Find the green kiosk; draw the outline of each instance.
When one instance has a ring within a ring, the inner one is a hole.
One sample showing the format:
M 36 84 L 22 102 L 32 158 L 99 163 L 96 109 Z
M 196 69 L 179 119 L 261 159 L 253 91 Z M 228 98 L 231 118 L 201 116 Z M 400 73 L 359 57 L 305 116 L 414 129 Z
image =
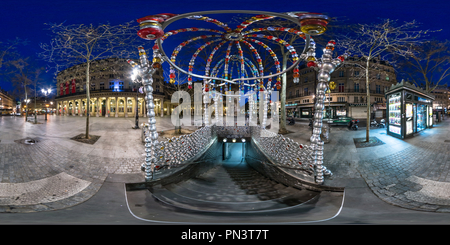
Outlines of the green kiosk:
M 403 139 L 411 136 L 427 128 L 431 128 L 433 125 L 433 112 L 432 103 L 435 98 L 434 96 L 417 87 L 413 84 L 402 80 L 402 82 L 396 84 L 385 90 L 385 94 L 387 106 L 386 117 L 387 115 L 387 134 L 396 137 Z

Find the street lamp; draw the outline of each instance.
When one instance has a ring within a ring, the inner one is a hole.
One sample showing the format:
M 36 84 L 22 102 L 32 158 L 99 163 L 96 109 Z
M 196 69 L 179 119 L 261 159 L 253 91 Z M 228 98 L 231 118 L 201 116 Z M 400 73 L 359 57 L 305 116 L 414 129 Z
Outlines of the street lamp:
M 24 107 L 26 111 L 25 118 L 25 123 L 27 120 L 29 107 L 28 109 L 27 106 L 30 101 L 30 99 L 25 99 L 24 102 L 25 102 L 25 106 Z
M 141 81 L 139 66 L 136 66 L 132 68 L 131 80 L 134 84 L 134 88 L 135 87 L 137 91 L 136 91 L 135 110 L 135 126 L 131 128 L 135 129 L 139 129 L 139 124 L 138 126 L 139 121 L 138 106 L 138 97 L 140 85 L 142 84 L 142 79 Z
M 42 89 L 41 91 L 45 96 L 46 97 L 47 97 L 47 95 L 51 93 L 51 89 L 46 89 L 48 90 Z M 47 103 L 46 107 L 47 107 L 45 111 L 45 120 L 47 120 L 47 114 L 48 106 L 49 106 Z M 45 100 L 46 103 L 46 98 Z

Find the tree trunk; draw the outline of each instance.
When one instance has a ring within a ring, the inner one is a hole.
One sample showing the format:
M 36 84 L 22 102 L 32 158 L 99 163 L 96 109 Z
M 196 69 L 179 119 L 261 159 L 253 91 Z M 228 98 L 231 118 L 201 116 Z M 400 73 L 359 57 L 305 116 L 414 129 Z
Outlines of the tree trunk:
M 286 128 L 286 111 L 285 107 L 286 95 L 286 89 L 287 83 L 286 74 L 285 72 L 282 76 L 281 96 L 281 110 L 279 130 L 278 134 L 284 134 L 288 133 L 287 129 Z M 282 70 L 285 70 L 287 66 L 287 57 L 289 53 L 284 53 L 284 50 L 283 53 L 282 58 L 283 56 L 282 65 Z
M 367 110 L 367 115 L 366 120 L 367 118 L 366 127 L 366 142 L 369 142 L 369 138 L 370 122 L 370 114 L 371 116 L 370 107 L 370 95 L 369 76 L 369 63 L 370 59 L 368 58 L 367 57 L 366 70 L 365 68 L 366 82 L 366 90 L 367 98 L 366 96 Z
M 86 132 L 85 137 L 86 139 L 90 139 L 89 132 L 89 127 L 90 109 L 90 72 L 89 74 L 90 63 L 91 62 L 87 61 L 86 76 L 86 94 L 87 98 L 86 105 Z M 81 108 L 81 105 L 80 106 Z
M 25 121 L 26 122 L 27 122 L 28 112 L 29 109 L 27 105 L 29 104 L 26 102 L 27 100 L 27 95 L 26 86 L 24 86 L 25 93 L 25 102 L 24 100 L 25 107 L 23 105 L 21 106 L 22 108 L 26 108 Z

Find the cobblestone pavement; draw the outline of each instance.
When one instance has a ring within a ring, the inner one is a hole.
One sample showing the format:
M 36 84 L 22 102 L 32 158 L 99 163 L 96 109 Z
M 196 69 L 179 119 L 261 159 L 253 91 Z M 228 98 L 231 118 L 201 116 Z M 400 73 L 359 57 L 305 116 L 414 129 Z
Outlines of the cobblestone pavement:
M 85 117 L 57 116 L 50 116 L 47 122 L 43 121 L 43 116 L 38 118 L 41 124 L 25 123 L 23 117 L 7 117 L 0 117 L 0 212 L 32 212 L 62 209 L 82 203 L 92 197 L 100 188 L 109 174 L 135 174 L 144 178 L 140 168 L 143 161 L 144 146 L 140 141 L 140 130 L 131 129 L 134 125 L 134 118 L 94 118 L 91 123 L 91 134 L 102 136 L 93 146 L 70 140 L 74 136 L 84 132 Z M 437 212 L 450 212 L 450 176 L 448 175 L 450 166 L 450 143 L 444 142 L 450 139 L 450 120 L 446 119 L 431 129 L 426 130 L 411 138 L 402 140 L 386 135 L 386 129 L 373 129 L 370 136 L 376 137 L 386 144 L 372 147 L 356 148 L 352 139 L 365 137 L 365 128 L 352 132 L 343 127 L 333 127 L 331 131 L 331 140 L 324 148 L 324 165 L 333 172 L 333 176 L 325 178 L 325 185 L 345 187 L 356 179 L 363 179 L 375 195 L 387 203 L 408 209 Z M 290 133 L 285 135 L 300 143 L 309 143 L 311 131 L 305 122 L 287 126 Z M 157 119 L 157 131 L 174 129 L 170 125 L 170 117 Z M 37 140 L 36 144 L 23 144 L 18 140 L 29 138 Z M 187 129 L 195 130 L 195 126 Z M 141 118 L 141 122 L 147 121 Z
M 41 115 L 38 119 L 41 124 L 25 123 L 23 117 L 6 117 L 0 117 L 0 212 L 29 212 L 55 210 L 69 207 L 83 202 L 95 195 L 109 174 L 134 174 L 144 176 L 140 168 L 144 160 L 144 147 L 140 140 L 141 130 L 130 129 L 134 124 L 134 119 L 122 118 L 94 118 L 90 131 L 91 135 L 101 135 L 100 139 L 93 145 L 80 143 L 69 139 L 75 135 L 85 132 L 84 123 L 86 119 L 82 117 L 60 116 L 50 116 L 47 123 Z M 27 137 L 38 141 L 34 144 L 22 144 Z M 164 130 L 173 129 L 158 122 L 158 130 Z M 147 121 L 142 118 L 140 122 Z
M 357 149 L 352 141 L 356 138 L 365 137 L 365 128 L 361 128 L 357 132 L 348 130 L 344 127 L 332 127 L 331 142 L 324 145 L 324 165 L 333 172 L 333 176 L 325 180 L 325 185 L 336 186 L 344 186 L 357 178 L 363 178 L 367 185 L 377 197 L 390 204 L 404 208 L 415 210 L 450 213 L 450 142 L 446 142 L 450 137 L 450 120 L 448 119 L 438 123 L 434 127 L 421 132 L 410 138 L 402 140 L 386 134 L 386 129 L 371 129 L 370 136 L 375 136 L 387 144 Z M 309 143 L 307 138 L 309 134 L 300 132 L 292 126 L 287 128 L 297 133 L 287 134 L 288 138 L 291 134 L 298 142 Z

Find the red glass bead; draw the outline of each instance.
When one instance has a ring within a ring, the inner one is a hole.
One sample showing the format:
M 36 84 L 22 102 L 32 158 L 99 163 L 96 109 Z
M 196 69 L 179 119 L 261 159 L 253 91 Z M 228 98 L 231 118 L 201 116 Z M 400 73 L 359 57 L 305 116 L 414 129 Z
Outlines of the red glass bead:
M 307 64 L 308 67 L 315 67 L 316 65 L 316 63 L 312 61 L 309 61 Z
M 155 26 L 151 27 L 142 29 L 137 32 L 138 36 L 144 39 L 150 40 L 154 40 L 159 38 L 163 36 L 164 34 L 163 30 L 159 27 L 156 27 Z

